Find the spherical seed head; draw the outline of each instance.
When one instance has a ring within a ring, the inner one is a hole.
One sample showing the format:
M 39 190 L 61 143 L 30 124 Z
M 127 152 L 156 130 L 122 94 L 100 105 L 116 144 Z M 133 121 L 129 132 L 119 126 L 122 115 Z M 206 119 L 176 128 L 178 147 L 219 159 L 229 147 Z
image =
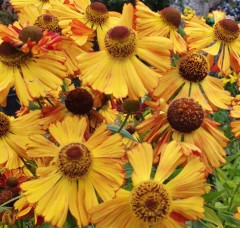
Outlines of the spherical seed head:
M 35 22 L 34 21 L 34 25 L 44 30 L 46 30 L 46 29 L 50 31 L 58 33 L 62 31 L 61 30 L 58 23 L 59 22 L 57 17 L 51 14 L 43 14 L 39 16 L 38 16 Z
M 231 43 L 237 40 L 239 36 L 239 28 L 237 22 L 233 20 L 229 19 L 224 19 L 220 21 L 214 26 L 214 35 L 216 39 L 226 43 Z
M 37 27 L 35 26 L 30 26 L 23 28 L 19 35 L 19 39 L 24 43 L 26 43 L 28 40 L 29 38 L 31 42 L 35 41 L 37 43 L 42 39 L 43 35 L 42 31 Z
M 76 179 L 80 179 L 86 176 L 88 173 L 92 165 L 92 157 L 90 152 L 86 146 L 82 144 L 78 143 L 71 143 L 63 147 L 59 153 L 58 162 L 58 166 L 63 175 L 69 178 Z
M 164 10 L 159 11 L 160 14 L 167 24 L 168 23 L 170 25 L 175 27 L 178 28 L 181 22 L 181 14 L 176 8 L 172 7 L 167 7 L 163 9 Z
M 104 4 L 100 2 L 92 2 L 86 9 L 86 16 L 87 20 L 91 21 L 92 23 L 101 24 L 105 23 L 109 17 L 109 13 L 108 10 Z
M 203 122 L 204 116 L 204 112 L 201 106 L 197 102 L 190 98 L 179 98 L 181 99 L 174 100 L 169 106 L 167 113 L 167 119 L 172 128 L 180 132 L 185 133 L 189 133 L 199 128 Z
M 106 50 L 112 57 L 117 58 L 125 58 L 129 56 L 135 51 L 136 43 L 136 36 L 133 30 L 132 29 L 125 26 L 115 26 L 107 32 L 104 41 L 106 49 Z
M 172 201 L 169 194 L 166 189 L 164 185 L 159 183 L 152 180 L 144 182 L 143 182 L 134 187 L 132 191 L 131 198 L 131 206 L 133 211 L 137 218 L 149 224 L 152 224 L 159 223 L 169 215 L 171 211 L 171 203 Z
M 92 95 L 86 90 L 81 88 L 77 88 L 74 90 L 70 91 L 65 100 L 65 105 L 68 110 L 74 114 L 77 114 L 82 115 L 86 114 L 92 109 L 93 105 L 93 100 Z
M 140 109 L 140 102 L 135 100 L 132 100 L 128 98 L 129 99 L 124 100 L 123 104 L 122 105 L 123 111 L 129 114 L 136 112 Z
M 185 79 L 192 82 L 200 82 L 208 75 L 209 71 L 209 66 L 207 60 L 204 55 L 198 54 L 190 54 L 184 59 L 180 62 L 179 69 L 179 74 Z

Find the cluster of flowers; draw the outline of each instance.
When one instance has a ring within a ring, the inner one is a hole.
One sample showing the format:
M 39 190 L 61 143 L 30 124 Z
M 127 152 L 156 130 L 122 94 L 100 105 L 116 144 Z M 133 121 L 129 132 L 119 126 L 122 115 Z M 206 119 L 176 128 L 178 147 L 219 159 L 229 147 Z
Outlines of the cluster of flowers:
M 228 144 L 229 140 L 219 128 L 220 124 L 214 121 L 209 116 L 219 108 L 228 109 L 231 104 L 235 104 L 231 113 L 232 117 L 239 117 L 239 106 L 229 92 L 224 90 L 224 82 L 219 78 L 210 76 L 211 70 L 226 78 L 232 72 L 238 74 L 240 70 L 240 40 L 239 25 L 234 20 L 226 19 L 222 12 L 214 12 L 215 25 L 211 27 L 199 18 L 193 15 L 184 21 L 184 37 L 177 32 L 182 23 L 181 13 L 177 9 L 169 7 L 155 13 L 141 1 L 137 1 L 135 6 L 128 4 L 123 5 L 122 14 L 109 11 L 103 3 L 86 0 L 51 0 L 47 1 L 35 0 L 10 0 L 19 20 L 7 26 L 0 23 L 0 105 L 6 107 L 9 91 L 13 88 L 17 95 L 22 108 L 12 118 L 0 112 L 0 204 L 7 207 L 6 211 L 1 213 L 2 224 L 11 224 L 28 216 L 35 218 L 35 225 L 45 221 L 56 227 L 62 228 L 69 213 L 74 217 L 79 228 L 90 224 L 102 228 L 125 228 L 140 227 L 173 228 L 185 226 L 187 221 L 197 220 L 204 217 L 204 200 L 202 195 L 210 191 L 210 186 L 207 182 L 207 177 L 218 167 L 226 162 L 224 149 Z M 125 165 L 130 165 L 132 169 L 130 186 L 126 187 Z M 239 120 L 231 125 L 236 136 L 240 135 Z

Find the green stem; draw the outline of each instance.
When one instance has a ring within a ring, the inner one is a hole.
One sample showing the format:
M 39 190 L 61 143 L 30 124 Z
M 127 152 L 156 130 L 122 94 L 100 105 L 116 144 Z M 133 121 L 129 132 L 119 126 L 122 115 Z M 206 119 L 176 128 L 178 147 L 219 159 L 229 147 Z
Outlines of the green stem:
M 4 203 L 0 205 L 0 207 L 3 207 L 8 204 L 22 197 L 22 195 L 18 195 L 20 196 L 15 197 Z
M 36 177 L 36 175 L 29 167 L 29 166 L 24 159 L 20 156 L 19 156 L 21 160 L 24 164 L 25 166 L 33 175 L 34 176 Z
M 234 198 L 240 186 L 240 183 L 238 183 L 237 187 L 236 187 L 234 192 L 233 192 L 229 205 L 228 210 L 229 212 L 231 208 L 234 200 Z
M 126 123 L 130 115 L 130 113 L 128 113 L 125 118 L 122 124 L 117 132 L 118 134 L 120 132 Z
M 39 99 L 37 99 L 37 102 L 41 110 L 43 108 L 41 103 Z

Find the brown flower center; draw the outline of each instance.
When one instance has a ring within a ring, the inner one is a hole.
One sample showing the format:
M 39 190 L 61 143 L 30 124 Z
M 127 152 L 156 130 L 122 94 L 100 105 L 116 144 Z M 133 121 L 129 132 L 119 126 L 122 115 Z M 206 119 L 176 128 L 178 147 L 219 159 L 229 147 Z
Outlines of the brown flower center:
M 25 62 L 32 56 L 30 54 L 26 54 L 21 51 L 17 50 L 17 48 L 13 46 L 6 42 L 4 42 L 0 44 L 0 62 L 8 66 L 17 66 Z
M 42 39 L 43 35 L 42 31 L 37 27 L 35 26 L 30 26 L 23 28 L 19 35 L 19 39 L 24 43 L 28 43 L 27 42 L 30 38 L 30 41 L 38 43 L 41 39 Z
M 6 182 L 7 186 L 12 187 L 12 188 L 16 187 L 19 183 L 18 179 L 15 177 L 9 177 Z
M 132 54 L 134 52 L 136 44 L 136 36 L 133 30 L 127 27 L 123 26 L 116 26 L 108 31 L 106 35 L 104 40 L 106 49 L 107 51 L 112 57 L 117 58 L 125 58 Z
M 34 24 L 36 26 L 42 29 L 43 30 L 49 30 L 53 32 L 60 33 L 61 31 L 60 26 L 59 28 L 58 22 L 59 22 L 57 17 L 53 15 L 49 14 L 43 14 L 39 16 L 38 16 Z
M 233 42 L 238 39 L 239 35 L 239 28 L 237 22 L 233 20 L 229 19 L 224 19 L 220 21 L 214 26 L 214 33 L 215 39 L 219 40 L 226 43 L 230 43 Z
M 204 117 L 204 112 L 201 106 L 191 98 L 179 98 L 181 99 L 174 100 L 169 106 L 167 113 L 167 119 L 172 128 L 180 132 L 185 133 L 189 133 L 199 128 L 201 125 L 203 121 Z
M 109 16 L 108 10 L 104 4 L 99 2 L 92 2 L 86 9 L 86 16 L 87 20 L 88 20 L 94 23 L 101 24 L 105 23 Z
M 82 144 L 78 143 L 70 143 L 62 148 L 59 154 L 58 161 L 58 165 L 60 170 L 63 174 L 65 176 L 69 178 L 76 179 L 80 179 L 86 176 L 88 173 L 92 165 L 92 157 L 90 152 L 86 146 Z
M 0 112 L 0 138 L 3 136 L 9 131 L 10 127 L 10 121 L 9 119 L 4 113 Z
M 133 189 L 131 197 L 131 203 L 132 209 L 137 218 L 141 219 L 144 223 L 145 222 L 152 224 L 158 223 L 160 222 L 170 214 L 171 210 L 171 199 L 164 185 L 159 183 L 152 180 L 138 184 L 134 189 Z
M 207 61 L 204 55 L 198 54 L 189 54 L 185 59 L 181 61 L 179 68 L 179 74 L 185 79 L 189 81 L 195 82 L 199 82 L 203 80 L 208 74 L 209 70 L 209 66 Z
M 129 99 L 129 98 L 125 100 L 124 101 L 122 105 L 122 107 L 123 111 L 129 114 L 139 111 L 140 107 L 140 102 L 135 100 Z
M 65 100 L 65 105 L 68 110 L 72 113 L 81 115 L 86 114 L 92 109 L 93 105 L 93 100 L 92 95 L 86 90 L 81 88 L 77 88 L 74 90 L 70 91 Z
M 164 10 L 159 11 L 159 13 L 162 17 L 165 22 L 171 26 L 173 26 L 177 28 L 178 28 L 181 22 L 181 15 L 179 11 L 175 8 L 171 7 L 167 7 L 163 9 Z

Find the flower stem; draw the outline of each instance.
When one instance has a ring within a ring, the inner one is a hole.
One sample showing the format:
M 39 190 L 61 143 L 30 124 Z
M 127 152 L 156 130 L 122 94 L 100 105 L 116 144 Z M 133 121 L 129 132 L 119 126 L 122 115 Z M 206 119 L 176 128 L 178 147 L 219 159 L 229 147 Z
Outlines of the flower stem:
M 36 177 L 36 175 L 29 167 L 29 166 L 24 159 L 25 158 L 23 158 L 20 156 L 19 156 L 21 160 L 24 164 L 25 166 L 33 175 L 34 176 Z
M 123 122 L 122 123 L 122 124 L 117 132 L 118 134 L 120 132 L 126 123 L 130 115 L 130 113 L 128 113 L 125 118 Z
M 15 197 L 0 205 L 0 207 L 3 207 L 8 204 L 22 197 L 22 195 L 18 195 L 20 196 Z

